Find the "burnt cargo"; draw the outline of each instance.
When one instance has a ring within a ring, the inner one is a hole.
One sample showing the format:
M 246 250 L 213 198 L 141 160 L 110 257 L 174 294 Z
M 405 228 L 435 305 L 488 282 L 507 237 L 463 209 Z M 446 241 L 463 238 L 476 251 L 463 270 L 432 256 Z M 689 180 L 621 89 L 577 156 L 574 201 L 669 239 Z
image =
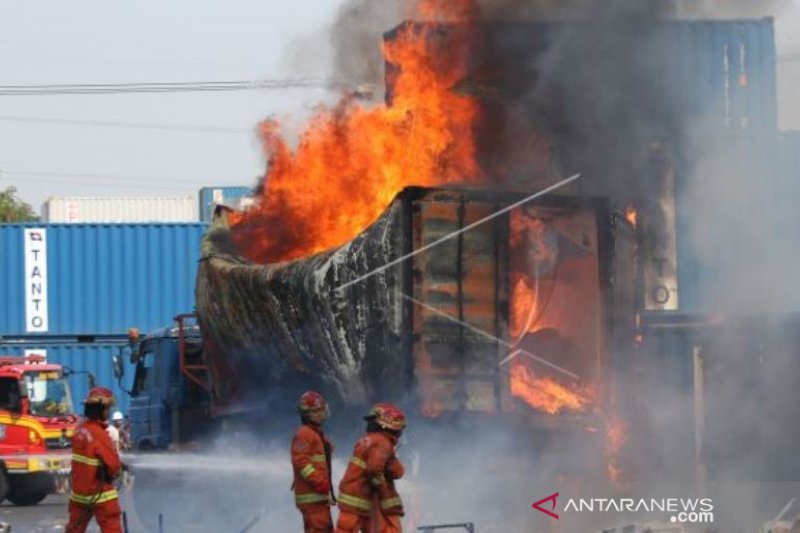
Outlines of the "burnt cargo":
M 196 291 L 198 316 L 204 333 L 215 400 L 221 404 L 257 402 L 277 392 L 315 386 L 353 406 L 377 400 L 413 401 L 426 414 L 459 411 L 494 413 L 515 410 L 509 362 L 526 360 L 538 376 L 550 376 L 580 388 L 592 387 L 600 398 L 610 383 L 605 377 L 627 352 L 609 348 L 633 337 L 633 233 L 623 218 L 610 211 L 605 201 L 565 197 L 547 197 L 528 203 L 404 260 L 398 260 L 525 197 L 521 194 L 452 189 L 411 188 L 405 188 L 371 226 L 343 246 L 299 260 L 266 265 L 245 262 L 233 244 L 225 215 L 215 219 L 204 241 Z M 555 363 L 549 367 L 532 356 Z

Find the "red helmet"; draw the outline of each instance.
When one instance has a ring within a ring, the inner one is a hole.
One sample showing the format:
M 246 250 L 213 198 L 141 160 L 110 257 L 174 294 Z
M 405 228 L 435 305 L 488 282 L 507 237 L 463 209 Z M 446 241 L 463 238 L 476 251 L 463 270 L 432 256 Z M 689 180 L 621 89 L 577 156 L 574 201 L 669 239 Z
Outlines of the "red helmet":
M 365 419 L 375 418 L 376 422 L 381 428 L 396 431 L 402 431 L 406 426 L 406 417 L 402 410 L 390 403 L 382 403 L 384 402 L 373 405 Z
M 327 411 L 327 402 L 321 393 L 314 391 L 307 391 L 299 398 L 298 408 L 301 413 L 316 410 L 323 410 Z
M 83 401 L 84 404 L 100 404 L 111 407 L 117 403 L 111 390 L 103 387 L 93 387 L 89 392 L 87 396 Z

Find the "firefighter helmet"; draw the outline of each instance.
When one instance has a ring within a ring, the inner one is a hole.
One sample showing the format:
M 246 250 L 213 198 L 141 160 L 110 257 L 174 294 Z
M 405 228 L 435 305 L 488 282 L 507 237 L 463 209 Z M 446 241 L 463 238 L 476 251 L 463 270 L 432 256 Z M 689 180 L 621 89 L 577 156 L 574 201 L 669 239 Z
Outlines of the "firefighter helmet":
M 111 390 L 103 387 L 93 387 L 89 392 L 87 396 L 83 401 L 84 404 L 100 404 L 111 407 L 117 403 Z
M 384 402 L 373 405 L 365 419 L 374 419 L 379 426 L 384 429 L 396 431 L 402 431 L 406 426 L 406 417 L 402 410 L 390 403 L 382 403 Z
M 323 395 L 315 391 L 307 391 L 299 398 L 298 408 L 301 413 L 317 410 L 328 410 L 327 403 Z

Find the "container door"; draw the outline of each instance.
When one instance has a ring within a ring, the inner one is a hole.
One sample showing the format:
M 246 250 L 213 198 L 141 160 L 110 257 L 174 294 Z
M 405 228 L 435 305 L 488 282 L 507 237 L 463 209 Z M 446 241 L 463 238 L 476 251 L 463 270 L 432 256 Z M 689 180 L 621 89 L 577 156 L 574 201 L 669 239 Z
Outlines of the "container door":
M 498 219 L 461 234 L 414 257 L 414 329 L 416 333 L 413 351 L 417 384 L 423 413 L 430 416 L 450 411 L 497 412 L 500 407 L 500 381 L 498 362 L 505 352 L 501 341 L 506 335 L 503 314 L 507 297 L 507 279 L 504 274 L 507 252 L 505 235 L 507 222 Z M 413 246 L 418 249 L 490 214 L 501 207 L 492 202 L 470 200 L 456 191 L 434 191 L 415 202 L 413 226 Z

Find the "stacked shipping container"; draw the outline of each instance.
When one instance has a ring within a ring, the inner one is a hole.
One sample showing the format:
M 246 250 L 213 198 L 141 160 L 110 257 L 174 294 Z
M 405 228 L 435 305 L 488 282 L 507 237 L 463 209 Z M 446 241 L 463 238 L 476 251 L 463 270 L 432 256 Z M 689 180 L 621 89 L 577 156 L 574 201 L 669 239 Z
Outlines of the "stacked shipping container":
M 192 195 L 182 196 L 106 197 L 50 197 L 42 207 L 42 221 L 50 223 L 83 223 L 160 222 L 193 222 L 198 220 L 197 206 Z
M 112 385 L 111 358 L 117 347 L 125 343 L 127 328 L 134 327 L 146 332 L 167 324 L 175 314 L 193 309 L 195 276 L 205 224 L 0 224 L 0 280 L 3 297 L 0 301 L 0 351 L 21 355 L 27 350 L 46 350 L 49 361 L 95 372 L 99 383 Z M 86 376 L 75 374 L 70 381 L 77 394 L 85 390 Z M 122 400 L 125 396 L 115 384 L 115 391 Z

